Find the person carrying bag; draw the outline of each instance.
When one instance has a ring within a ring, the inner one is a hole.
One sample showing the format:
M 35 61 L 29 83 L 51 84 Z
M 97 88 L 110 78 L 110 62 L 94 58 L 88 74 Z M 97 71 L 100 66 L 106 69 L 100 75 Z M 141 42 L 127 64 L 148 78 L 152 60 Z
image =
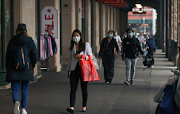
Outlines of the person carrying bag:
M 81 83 L 82 97 L 82 112 L 86 112 L 87 111 L 86 106 L 88 97 L 88 93 L 87 89 L 88 85 L 88 81 L 83 81 L 82 75 L 82 71 L 80 65 L 80 61 L 83 56 L 84 56 L 86 60 L 89 60 L 90 56 L 92 59 L 92 50 L 89 44 L 89 43 L 83 41 L 84 38 L 83 37 L 82 33 L 78 30 L 74 30 L 72 34 L 72 36 L 70 44 L 69 52 L 68 67 L 67 66 L 68 74 L 68 78 L 70 78 L 70 89 L 71 87 L 70 96 L 70 108 L 67 108 L 67 111 L 72 114 L 74 113 L 74 109 L 76 97 L 76 92 L 78 85 L 79 79 Z

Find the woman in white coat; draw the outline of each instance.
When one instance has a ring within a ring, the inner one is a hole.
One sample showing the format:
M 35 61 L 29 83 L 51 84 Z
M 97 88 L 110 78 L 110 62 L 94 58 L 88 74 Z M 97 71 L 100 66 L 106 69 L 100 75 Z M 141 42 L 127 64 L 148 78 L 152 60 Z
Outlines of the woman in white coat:
M 70 84 L 71 88 L 70 97 L 70 108 L 66 108 L 68 109 L 66 110 L 72 114 L 74 113 L 74 108 L 76 97 L 76 92 L 79 80 L 80 80 L 81 84 L 82 96 L 82 102 L 83 100 L 82 107 L 82 112 L 86 112 L 87 111 L 86 106 L 87 102 L 88 94 L 87 90 L 88 82 L 83 82 L 81 73 L 80 64 L 81 55 L 84 55 L 88 60 L 88 57 L 86 56 L 90 55 L 92 59 L 92 51 L 90 46 L 89 43 L 85 42 L 87 43 L 84 42 L 82 34 L 79 30 L 74 30 L 72 34 L 71 42 L 69 50 L 68 70 L 68 78 L 70 78 Z

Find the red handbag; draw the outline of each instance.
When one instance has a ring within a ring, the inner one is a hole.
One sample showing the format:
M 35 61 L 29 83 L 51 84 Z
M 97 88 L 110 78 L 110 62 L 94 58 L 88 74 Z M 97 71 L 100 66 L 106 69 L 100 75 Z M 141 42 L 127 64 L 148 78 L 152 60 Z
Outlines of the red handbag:
M 84 82 L 89 81 L 100 81 L 97 71 L 93 62 L 90 55 L 88 55 L 88 59 L 90 60 L 87 61 L 85 60 L 84 55 L 82 55 L 82 59 L 80 60 L 80 64 L 82 76 L 82 78 Z

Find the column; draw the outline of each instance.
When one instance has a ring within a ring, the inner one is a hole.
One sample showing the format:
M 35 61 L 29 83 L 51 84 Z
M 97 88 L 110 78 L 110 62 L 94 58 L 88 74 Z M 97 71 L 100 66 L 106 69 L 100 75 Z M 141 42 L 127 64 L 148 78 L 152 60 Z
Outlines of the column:
M 113 30 L 113 6 L 110 6 L 110 29 Z
M 101 41 L 103 41 L 101 40 L 107 36 L 106 27 L 106 5 L 102 3 L 100 3 L 101 5 L 101 16 L 100 14 L 101 18 L 101 22 L 100 20 L 101 26 L 101 33 L 100 31 L 101 35 L 101 39 L 100 37 Z
M 172 60 L 171 55 L 172 55 L 171 48 L 171 0 L 169 0 L 168 3 L 168 60 L 171 61 Z
M 90 0 L 86 0 L 85 3 L 85 41 L 89 42 L 91 46 L 91 4 Z
M 180 46 L 180 1 L 178 0 L 177 3 L 178 1 L 177 6 L 178 6 L 177 9 L 177 33 L 178 31 L 177 36 L 177 40 L 178 44 L 177 42 L 179 48 Z M 180 70 L 180 66 L 179 68 L 180 64 L 180 61 L 178 59 L 178 63 L 177 67 L 178 65 L 178 70 Z M 179 51 L 179 50 L 178 49 L 178 51 Z M 178 52 L 178 54 L 179 54 L 179 53 Z
M 120 31 L 120 14 L 119 16 L 120 13 L 118 7 L 116 10 L 116 29 L 119 35 L 121 36 L 122 34 Z
M 92 50 L 93 48 L 93 53 L 97 54 L 99 51 L 100 46 L 99 43 L 99 2 L 96 2 L 96 0 L 93 0 L 93 45 Z
M 177 18 L 177 9 L 178 11 L 177 5 L 177 1 L 179 0 L 174 0 L 174 34 L 173 32 L 174 36 L 173 34 L 174 38 L 175 46 L 174 44 L 175 48 L 175 62 L 174 62 L 177 67 L 177 62 L 179 55 L 178 44 L 177 40 L 178 42 L 177 37 L 178 35 L 177 28 L 178 30 L 177 25 L 178 27 Z
M 62 47 L 63 47 L 62 51 L 63 59 L 63 63 L 66 63 L 67 65 L 68 57 L 68 50 L 70 47 L 70 42 L 72 37 L 72 33 L 75 29 L 76 28 L 75 19 L 75 14 L 76 16 L 75 9 L 75 0 L 62 0 L 62 24 L 61 24 L 63 29 L 62 30 Z
M 106 9 L 105 10 L 106 14 L 105 18 L 106 26 L 106 35 L 107 33 L 110 29 L 110 8 L 108 4 L 105 4 Z
M 164 0 L 164 41 L 163 45 L 164 49 L 164 52 L 166 52 L 166 0 Z
M 113 30 L 116 31 L 117 30 L 117 26 L 116 17 L 117 16 L 116 13 L 116 8 L 113 8 Z
M 81 30 L 82 26 L 81 23 L 82 25 L 81 20 L 81 7 L 82 3 L 81 5 L 81 0 L 75 0 L 75 6 L 76 4 L 75 9 L 76 14 L 75 12 L 76 22 L 76 29 L 79 29 L 81 32 L 82 28 Z M 62 1 L 63 1 L 64 0 L 62 0 Z
M 160 16 L 160 37 L 159 46 L 162 50 L 164 52 L 163 44 L 164 40 L 164 36 L 163 38 L 164 34 L 164 29 L 163 31 L 164 27 L 163 29 L 164 25 L 164 15 L 163 17 L 164 11 L 164 0 L 160 0 L 160 14 L 159 12 Z

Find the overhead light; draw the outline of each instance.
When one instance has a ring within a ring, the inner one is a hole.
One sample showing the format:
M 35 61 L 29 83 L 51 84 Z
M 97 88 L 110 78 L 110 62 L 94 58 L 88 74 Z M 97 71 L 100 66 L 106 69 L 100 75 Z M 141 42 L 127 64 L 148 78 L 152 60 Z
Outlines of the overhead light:
M 140 4 L 136 4 L 134 5 L 138 8 L 142 8 L 142 5 Z
M 137 8 L 142 8 L 142 6 L 139 0 L 138 0 L 135 5 Z
M 140 9 L 138 12 L 138 13 L 142 13 L 143 12 L 141 8 Z

